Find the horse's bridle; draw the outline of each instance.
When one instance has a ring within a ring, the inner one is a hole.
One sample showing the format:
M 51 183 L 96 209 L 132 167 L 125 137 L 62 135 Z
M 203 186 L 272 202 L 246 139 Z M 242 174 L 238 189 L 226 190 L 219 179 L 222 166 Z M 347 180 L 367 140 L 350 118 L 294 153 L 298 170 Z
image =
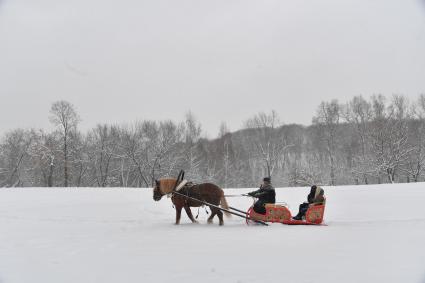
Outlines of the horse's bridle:
M 160 180 L 156 180 L 155 182 L 154 195 L 155 197 L 155 193 L 158 192 L 161 194 L 161 198 L 166 195 L 170 197 L 172 197 L 174 191 L 175 193 L 176 189 L 180 183 L 184 180 L 184 176 L 185 174 L 184 170 L 181 170 L 179 173 L 178 177 L 177 177 L 175 185 L 173 187 L 172 191 L 169 193 L 164 193 L 161 189 L 161 185 Z

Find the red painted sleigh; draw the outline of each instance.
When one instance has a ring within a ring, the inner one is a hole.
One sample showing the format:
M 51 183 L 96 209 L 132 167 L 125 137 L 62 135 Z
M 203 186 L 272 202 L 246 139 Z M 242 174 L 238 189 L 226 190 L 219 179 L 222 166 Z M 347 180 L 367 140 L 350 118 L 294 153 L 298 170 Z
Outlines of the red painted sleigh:
M 273 204 L 266 204 L 266 215 L 256 213 L 253 209 L 253 206 L 248 209 L 247 213 L 248 219 L 246 221 L 248 225 L 256 223 L 249 219 L 253 219 L 271 223 L 280 223 L 290 225 L 322 225 L 323 221 L 325 209 L 325 204 L 315 205 L 311 205 L 307 211 L 304 220 L 293 220 L 292 215 L 290 211 L 287 207 L 283 205 Z

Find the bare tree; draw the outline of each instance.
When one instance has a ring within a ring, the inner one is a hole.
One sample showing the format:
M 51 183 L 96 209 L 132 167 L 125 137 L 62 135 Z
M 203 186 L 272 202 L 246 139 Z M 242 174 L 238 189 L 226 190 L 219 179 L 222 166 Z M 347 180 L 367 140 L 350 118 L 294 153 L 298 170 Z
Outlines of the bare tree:
M 69 157 L 68 153 L 69 143 L 70 136 L 73 131 L 76 131 L 77 126 L 80 120 L 80 119 L 72 104 L 66 101 L 58 101 L 52 104 L 50 112 L 50 119 L 51 123 L 58 127 L 59 132 L 62 136 L 63 155 L 64 163 L 64 186 L 68 188 L 69 180 L 69 166 L 68 161 Z
M 187 177 L 191 178 L 196 180 L 201 178 L 201 166 L 202 160 L 198 150 L 198 142 L 200 141 L 202 130 L 200 123 L 197 120 L 193 113 L 189 112 L 186 115 L 184 124 L 180 126 L 184 132 L 184 142 L 185 142 L 183 150 L 184 162 L 183 168 L 185 168 L 187 172 Z
M 19 129 L 7 133 L 2 144 L 0 146 L 0 150 L 4 164 L 0 170 L 0 176 L 3 180 L 0 187 L 15 187 L 23 185 L 23 175 L 26 171 L 25 164 L 26 159 L 28 159 L 28 151 L 33 141 L 31 135 L 26 131 Z
M 324 140 L 326 145 L 326 150 L 328 157 L 330 165 L 330 183 L 332 186 L 336 184 L 336 153 L 338 141 L 338 129 L 340 121 L 341 113 L 340 105 L 337 100 L 333 100 L 330 102 L 322 102 L 319 107 L 316 115 L 313 119 L 313 123 L 319 127 L 320 131 L 323 135 Z
M 120 133 L 121 139 L 120 146 L 124 156 L 131 161 L 138 176 L 135 182 L 133 182 L 136 186 L 141 187 L 143 183 L 147 187 L 151 185 L 147 177 L 146 169 L 148 168 L 148 164 L 146 156 L 146 137 L 144 137 L 142 127 L 148 127 L 145 122 L 140 122 L 130 127 L 122 128 Z
M 416 103 L 412 107 L 411 111 L 414 119 L 409 123 L 412 125 L 409 144 L 412 150 L 408 159 L 405 166 L 400 169 L 407 174 L 407 181 L 410 182 L 410 178 L 412 178 L 414 182 L 418 182 L 422 173 L 423 173 L 425 166 L 425 94 L 421 94 Z
M 223 143 L 223 176 L 224 181 L 223 184 L 225 188 L 227 188 L 229 184 L 230 175 L 231 169 L 232 171 L 231 152 L 231 140 L 227 139 L 225 139 Z
M 105 125 L 99 125 L 94 129 L 92 131 L 88 137 L 91 145 L 91 149 L 89 154 L 94 171 L 94 177 L 96 182 L 98 186 L 103 187 L 108 186 L 111 172 L 111 164 L 113 159 L 116 155 L 118 144 L 118 130 L 114 127 L 109 126 Z
M 31 168 L 34 172 L 34 179 L 38 179 L 37 175 L 41 175 L 41 179 L 42 181 L 38 183 L 41 186 L 53 187 L 54 183 L 55 165 L 59 155 L 62 150 L 58 146 L 58 139 L 55 135 L 55 133 L 46 133 L 43 131 L 32 131 L 33 142 L 28 150 L 28 154 L 30 155 L 32 163 Z
M 170 176 L 171 172 L 176 171 L 176 166 L 178 163 L 180 156 L 173 154 L 177 149 L 178 145 L 182 142 L 182 128 L 178 126 L 171 121 L 165 121 L 159 123 L 158 130 L 157 134 L 150 137 L 151 145 L 149 148 L 150 149 L 148 154 L 149 158 L 149 166 L 151 169 L 151 176 L 152 182 L 159 176 L 164 175 Z
M 226 134 L 230 133 L 230 131 L 226 123 L 227 122 L 223 122 L 220 124 L 218 138 L 223 138 Z
M 371 167 L 370 152 L 369 146 L 370 142 L 370 125 L 372 118 L 372 105 L 361 96 L 355 96 L 346 106 L 343 115 L 346 121 L 350 124 L 354 126 L 355 132 L 357 137 L 358 137 L 360 154 L 356 155 L 352 169 L 352 173 L 356 176 L 363 178 L 363 182 L 368 185 L 368 176 L 371 172 L 370 167 Z
M 226 123 L 224 122 L 220 123 L 218 138 L 221 142 L 220 144 L 223 148 L 220 148 L 219 152 L 222 153 L 222 172 L 223 176 L 222 177 L 223 181 L 222 185 L 226 188 L 229 184 L 232 167 L 232 163 L 231 154 L 232 144 L 230 131 Z
M 394 96 L 391 104 L 386 107 L 385 99 L 382 95 L 372 97 L 373 105 L 373 115 L 371 136 L 374 155 L 374 163 L 378 177 L 382 174 L 386 175 L 390 183 L 394 183 L 397 170 L 404 164 L 412 150 L 408 144 L 408 120 L 410 116 L 408 109 L 408 101 L 402 96 Z
M 279 167 L 279 165 L 284 157 L 284 152 L 293 145 L 287 144 L 286 138 L 282 129 L 282 124 L 276 112 L 273 109 L 269 114 L 262 112 L 250 119 L 245 124 L 246 128 L 251 130 L 251 135 L 244 141 L 251 144 L 256 154 L 254 158 L 259 157 L 261 161 L 264 165 L 265 171 L 264 173 L 271 177 L 274 173 L 275 169 Z M 256 161 L 253 161 L 255 166 Z

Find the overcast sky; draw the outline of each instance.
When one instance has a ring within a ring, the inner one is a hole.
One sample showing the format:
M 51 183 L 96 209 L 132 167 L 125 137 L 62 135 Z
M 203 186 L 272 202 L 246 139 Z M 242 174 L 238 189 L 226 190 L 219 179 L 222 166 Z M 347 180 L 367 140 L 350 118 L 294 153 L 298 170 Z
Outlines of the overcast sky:
M 336 98 L 343 102 L 355 95 L 381 93 L 389 96 L 395 93 L 405 94 L 413 98 L 425 91 L 425 1 L 415 0 L 169 0 L 123 0 L 119 1 L 97 0 L 0 0 L 0 134 L 14 127 L 49 127 L 48 112 L 52 102 L 63 99 L 70 101 L 75 105 L 82 119 L 81 128 L 87 129 L 99 123 L 115 123 L 130 122 L 140 119 L 183 119 L 185 111 L 192 110 L 210 136 L 215 136 L 222 121 L 226 121 L 232 131 L 238 129 L 247 118 L 260 111 L 276 110 L 284 122 L 309 124 L 320 101 Z

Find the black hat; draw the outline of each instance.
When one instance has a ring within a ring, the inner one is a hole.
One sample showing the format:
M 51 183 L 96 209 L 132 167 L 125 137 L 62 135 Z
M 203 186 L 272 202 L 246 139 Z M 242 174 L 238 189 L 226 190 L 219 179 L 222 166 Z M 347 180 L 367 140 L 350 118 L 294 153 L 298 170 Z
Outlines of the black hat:
M 265 177 L 263 180 L 263 182 L 266 182 L 271 183 L 271 178 L 269 177 Z

